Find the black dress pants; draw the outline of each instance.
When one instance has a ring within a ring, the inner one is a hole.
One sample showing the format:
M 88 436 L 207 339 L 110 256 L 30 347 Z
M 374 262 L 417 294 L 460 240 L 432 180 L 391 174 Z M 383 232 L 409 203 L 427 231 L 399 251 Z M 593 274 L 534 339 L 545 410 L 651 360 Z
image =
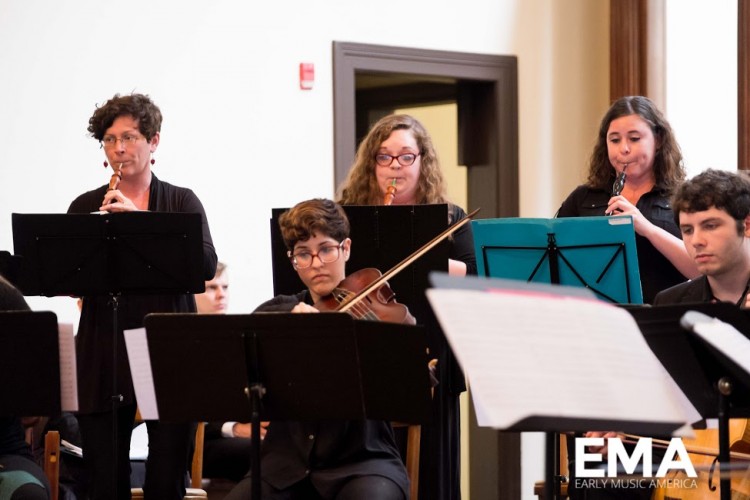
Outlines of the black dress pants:
M 115 447 L 113 440 L 113 420 L 111 412 L 81 415 L 78 416 L 83 448 L 84 462 L 90 476 L 89 500 L 130 500 L 130 473 L 129 448 L 136 407 L 134 403 L 118 408 L 117 429 L 117 471 L 114 470 Z M 194 424 L 187 423 L 177 424 L 167 424 L 156 421 L 147 421 L 149 440 L 149 456 L 146 463 L 146 477 L 143 490 L 145 500 L 182 500 L 185 494 L 185 481 L 190 445 Z

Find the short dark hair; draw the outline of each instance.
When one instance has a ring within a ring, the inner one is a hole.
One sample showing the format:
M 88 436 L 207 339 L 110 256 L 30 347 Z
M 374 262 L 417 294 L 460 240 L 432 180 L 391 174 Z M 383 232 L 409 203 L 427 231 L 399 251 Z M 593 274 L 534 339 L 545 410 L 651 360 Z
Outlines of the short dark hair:
M 122 96 L 116 94 L 103 105 L 97 108 L 89 120 L 88 132 L 96 139 L 101 141 L 107 129 L 109 129 L 117 118 L 123 116 L 129 116 L 138 122 L 139 131 L 145 136 L 147 140 L 151 140 L 160 131 L 162 120 L 162 115 L 160 110 L 146 94 L 133 94 Z
M 309 240 L 315 234 L 324 235 L 342 241 L 349 236 L 350 226 L 346 214 L 340 205 L 328 199 L 312 199 L 299 203 L 279 217 L 279 224 L 284 242 L 289 250 L 293 250 L 297 242 Z
M 743 175 L 722 170 L 708 169 L 685 182 L 676 190 L 672 198 L 672 206 L 676 223 L 679 225 L 679 216 L 681 212 L 691 213 L 708 210 L 712 207 L 723 210 L 735 219 L 739 233 L 744 232 L 744 220 L 750 213 L 750 181 Z

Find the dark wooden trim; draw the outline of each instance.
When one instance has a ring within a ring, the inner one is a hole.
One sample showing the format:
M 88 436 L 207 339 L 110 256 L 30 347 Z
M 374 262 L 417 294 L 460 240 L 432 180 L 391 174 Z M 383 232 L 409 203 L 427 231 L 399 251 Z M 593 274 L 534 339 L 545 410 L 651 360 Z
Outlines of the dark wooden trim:
M 750 0 L 738 0 L 738 87 L 738 170 L 750 171 Z
M 494 93 L 492 103 L 495 110 L 495 122 L 493 126 L 493 149 L 497 150 L 490 163 L 480 167 L 493 170 L 493 185 L 482 184 L 483 194 L 492 193 L 491 204 L 482 206 L 482 217 L 517 216 L 519 210 L 518 177 L 518 114 L 517 57 L 416 49 L 343 42 L 333 42 L 334 102 L 334 183 L 337 188 L 344 179 L 353 161 L 356 150 L 356 73 L 387 73 L 409 75 L 437 76 L 455 79 L 459 84 L 463 82 L 492 82 Z M 472 188 L 469 192 L 469 203 L 472 207 Z M 473 165 L 468 165 L 470 178 Z
M 647 95 L 647 84 L 648 80 L 647 67 L 648 44 L 647 15 L 648 0 L 610 0 L 610 100 L 613 101 L 623 96 L 630 95 Z

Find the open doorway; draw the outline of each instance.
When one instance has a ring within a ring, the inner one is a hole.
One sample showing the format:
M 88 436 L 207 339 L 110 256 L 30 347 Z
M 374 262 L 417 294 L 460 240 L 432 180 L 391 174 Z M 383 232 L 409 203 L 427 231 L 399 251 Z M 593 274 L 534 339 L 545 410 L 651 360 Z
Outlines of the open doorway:
M 515 57 L 438 51 L 338 42 L 334 42 L 334 137 L 335 187 L 343 181 L 353 160 L 358 142 L 377 119 L 400 108 L 438 104 L 455 103 L 457 107 L 458 163 L 467 167 L 467 208 L 482 207 L 480 218 L 517 216 L 519 208 L 518 177 L 518 123 L 517 62 Z
M 353 161 L 357 146 L 374 122 L 383 116 L 397 111 L 411 113 L 424 123 L 434 140 L 447 176 L 452 176 L 449 197 L 468 211 L 481 207 L 479 218 L 514 217 L 519 212 L 517 61 L 515 57 L 425 50 L 338 42 L 334 42 L 334 95 L 335 187 L 341 185 Z M 520 498 L 520 438 L 518 434 L 501 433 L 477 427 L 475 417 L 462 418 L 462 426 L 468 429 L 469 456 L 463 455 L 462 462 L 468 461 L 470 466 L 468 489 L 472 498 Z M 446 157 L 451 148 L 455 149 L 455 162 Z M 434 131 L 447 134 L 445 141 L 436 137 Z

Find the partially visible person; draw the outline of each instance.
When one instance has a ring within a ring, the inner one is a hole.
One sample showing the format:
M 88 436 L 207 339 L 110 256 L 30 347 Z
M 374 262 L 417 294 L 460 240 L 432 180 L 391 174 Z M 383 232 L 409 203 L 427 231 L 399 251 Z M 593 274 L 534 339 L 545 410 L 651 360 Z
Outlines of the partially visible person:
M 25 432 L 21 419 L 16 416 L 0 415 L 0 498 L 11 500 L 49 500 L 51 488 L 43 471 L 33 460 L 33 456 L 29 445 L 25 439 Z M 22 294 L 0 275 L 0 311 L 26 311 L 30 310 Z
M 192 294 L 172 294 L 168 295 L 124 295 L 118 298 L 117 319 L 118 332 L 113 332 L 113 309 L 107 296 L 83 296 L 82 312 L 76 339 L 79 387 L 79 423 L 84 452 L 84 461 L 90 476 L 90 500 L 126 500 L 130 498 L 129 462 L 130 439 L 136 410 L 136 402 L 124 343 L 123 330 L 142 327 L 144 318 L 148 313 L 165 312 L 196 312 L 195 301 Z M 190 189 L 178 187 L 158 179 L 152 170 L 153 156 L 159 145 L 162 119 L 161 111 L 148 96 L 141 94 L 116 95 L 95 110 L 89 121 L 88 132 L 97 140 L 114 172 L 121 175 L 120 185 L 105 185 L 81 195 L 71 203 L 68 213 L 157 211 L 201 214 L 203 247 L 202 274 L 206 280 L 214 276 L 217 260 L 205 212 L 199 199 Z M 147 425 L 149 437 L 149 457 L 146 463 L 144 494 L 146 500 L 181 500 L 185 493 L 185 476 L 194 424 L 179 424 L 148 421 Z M 113 430 L 112 384 L 114 378 L 121 396 L 116 415 L 117 431 Z M 113 366 L 113 341 L 117 341 L 117 366 Z M 113 472 L 115 460 L 117 464 L 116 477 Z
M 235 482 L 239 482 L 249 470 L 251 461 L 251 423 L 231 422 L 209 422 L 205 429 L 203 464 L 203 477 L 211 479 L 220 478 Z M 195 295 L 198 314 L 226 314 L 229 302 L 229 278 L 226 263 L 218 262 L 215 277 L 211 280 L 205 282 L 205 293 Z M 262 438 L 265 434 L 265 426 L 261 429 Z
M 196 304 L 198 313 L 203 314 L 225 314 L 228 307 L 229 297 L 229 283 L 228 272 L 226 272 L 226 264 L 218 261 L 215 275 L 212 279 L 205 282 L 205 292 L 195 295 Z
M 271 421 L 261 447 L 261 496 L 268 500 L 404 500 L 408 498 L 409 481 L 393 437 L 390 422 L 371 420 L 344 421 L 327 420 L 323 421 Z M 315 199 L 299 203 L 280 217 L 279 223 L 292 265 L 307 288 L 296 295 L 280 295 L 259 306 L 256 311 L 269 312 L 318 313 L 313 306 L 318 300 L 329 295 L 345 277 L 345 266 L 351 251 L 348 220 L 342 208 L 331 200 Z M 253 478 L 248 476 L 231 491 L 226 500 L 249 499 Z
M 561 205 L 557 217 L 600 216 L 607 214 L 632 216 L 636 235 L 636 243 L 644 303 L 651 303 L 659 291 L 698 275 L 695 265 L 688 256 L 680 239 L 680 231 L 675 223 L 669 197 L 685 178 L 681 151 L 670 125 L 652 101 L 643 96 L 628 96 L 616 100 L 603 117 L 594 149 L 591 156 L 587 183 L 577 187 Z M 620 194 L 613 195 L 613 187 L 618 175 L 625 171 L 625 181 Z
M 742 308 L 750 306 L 748 295 L 750 288 L 750 182 L 744 175 L 709 169 L 697 175 L 679 187 L 672 199 L 673 210 L 682 235 L 684 246 L 701 274 L 698 278 L 674 286 L 657 294 L 653 305 L 661 305 L 685 303 L 730 302 Z
M 462 208 L 450 202 L 446 193 L 447 189 L 436 150 L 429 134 L 421 122 L 409 115 L 396 114 L 384 117 L 374 124 L 360 144 L 353 164 L 345 181 L 339 188 L 339 202 L 343 205 L 383 205 L 389 188 L 395 184 L 396 191 L 392 201 L 394 205 L 448 204 L 448 223 L 453 224 L 467 215 Z M 461 498 L 460 483 L 460 419 L 459 396 L 466 389 L 464 376 L 435 318 L 423 317 L 420 322 L 428 327 L 430 355 L 437 359 L 436 376 L 439 382 L 435 388 L 432 406 L 432 423 L 422 426 L 419 491 L 421 497 L 436 500 L 457 500 Z M 466 224 L 449 238 L 449 273 L 456 276 L 475 275 L 477 271 L 471 224 Z

